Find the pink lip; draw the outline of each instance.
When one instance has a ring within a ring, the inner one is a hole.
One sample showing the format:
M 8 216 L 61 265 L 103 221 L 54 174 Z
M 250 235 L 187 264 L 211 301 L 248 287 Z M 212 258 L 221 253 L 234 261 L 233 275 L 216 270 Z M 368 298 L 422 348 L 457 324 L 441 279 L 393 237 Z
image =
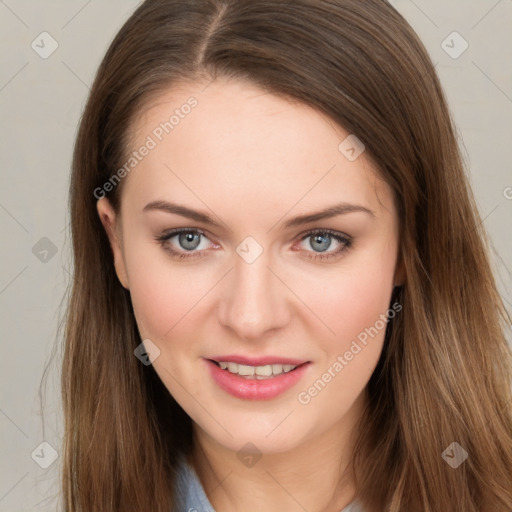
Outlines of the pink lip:
M 220 355 L 207 358 L 219 362 L 232 362 L 234 363 L 252 366 L 261 366 L 275 364 L 288 364 L 298 366 L 308 361 L 275 356 L 267 356 L 255 358 L 237 355 Z
M 271 377 L 264 379 L 248 379 L 230 372 L 222 369 L 209 359 L 203 359 L 207 365 L 213 379 L 219 387 L 234 397 L 249 400 L 266 400 L 274 398 L 291 388 L 301 379 L 310 366 L 309 362 L 302 364 L 293 370 L 275 377 Z M 274 364 L 297 364 L 292 362 L 289 363 L 280 361 L 290 361 L 290 359 L 280 359 L 278 360 L 274 358 Z M 264 365 L 266 363 L 249 363 L 254 366 Z M 226 361 L 239 362 L 240 358 L 236 361 L 222 358 L 221 361 Z

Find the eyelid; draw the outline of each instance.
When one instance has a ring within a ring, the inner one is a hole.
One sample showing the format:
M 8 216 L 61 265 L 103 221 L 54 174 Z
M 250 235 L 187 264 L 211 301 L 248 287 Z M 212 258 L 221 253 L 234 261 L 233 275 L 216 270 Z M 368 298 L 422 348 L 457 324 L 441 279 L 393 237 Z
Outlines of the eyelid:
M 300 251 L 307 253 L 306 259 L 317 260 L 324 260 L 322 261 L 336 259 L 344 252 L 350 249 L 353 242 L 353 238 L 346 234 L 335 230 L 329 229 L 315 228 L 309 230 L 300 236 L 299 243 L 317 234 L 326 234 L 338 241 L 343 246 L 339 249 L 334 251 L 319 252 L 311 251 Z
M 351 247 L 353 241 L 352 237 L 341 232 L 330 229 L 314 228 L 297 235 L 300 243 L 304 240 L 317 234 L 326 234 L 333 238 L 343 245 L 339 250 L 335 251 L 323 252 L 305 251 L 301 249 L 301 252 L 305 252 L 311 255 L 305 257 L 312 260 L 324 260 L 336 258 Z M 211 241 L 207 233 L 201 228 L 175 228 L 165 231 L 154 238 L 169 252 L 175 257 L 181 259 L 191 259 L 205 256 L 208 249 L 204 249 L 199 251 L 188 251 L 171 248 L 164 244 L 172 238 L 183 233 L 190 233 L 197 234 L 207 239 L 218 248 L 221 246 Z
M 170 239 L 175 237 L 184 233 L 191 233 L 195 234 L 207 239 L 210 243 L 217 247 L 221 247 L 211 240 L 209 235 L 203 230 L 198 228 L 174 228 L 165 231 L 161 234 L 156 236 L 155 240 L 164 246 Z M 203 249 L 199 251 L 187 251 L 167 248 L 171 253 L 180 254 L 189 254 L 191 258 L 193 255 L 203 253 L 208 249 Z
M 297 236 L 302 240 L 308 237 L 317 234 L 328 234 L 335 238 L 340 238 L 349 240 L 351 237 L 345 233 L 327 228 L 312 228 Z

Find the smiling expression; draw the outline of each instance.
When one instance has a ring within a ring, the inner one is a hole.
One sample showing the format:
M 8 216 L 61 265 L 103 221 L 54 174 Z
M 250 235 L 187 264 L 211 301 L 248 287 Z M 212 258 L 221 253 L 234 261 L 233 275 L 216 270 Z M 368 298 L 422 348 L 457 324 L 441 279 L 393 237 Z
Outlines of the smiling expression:
M 393 194 L 365 152 L 352 162 L 338 149 L 349 133 L 313 108 L 272 95 L 244 81 L 218 79 L 205 89 L 205 83 L 184 84 L 163 94 L 133 122 L 133 147 L 140 147 L 157 126 L 193 94 L 199 103 L 124 179 L 119 215 L 115 215 L 106 198 L 98 202 L 99 215 L 110 234 L 118 277 L 130 293 L 141 338 L 151 340 L 161 351 L 153 366 L 165 385 L 203 433 L 233 451 L 251 440 L 262 452 L 275 452 L 293 448 L 329 430 L 339 430 L 361 412 L 364 389 L 378 361 L 383 345 L 385 329 L 381 329 L 322 389 L 307 405 L 298 401 L 298 395 L 314 384 L 351 346 L 361 332 L 370 327 L 389 309 L 393 287 L 397 285 L 398 221 Z

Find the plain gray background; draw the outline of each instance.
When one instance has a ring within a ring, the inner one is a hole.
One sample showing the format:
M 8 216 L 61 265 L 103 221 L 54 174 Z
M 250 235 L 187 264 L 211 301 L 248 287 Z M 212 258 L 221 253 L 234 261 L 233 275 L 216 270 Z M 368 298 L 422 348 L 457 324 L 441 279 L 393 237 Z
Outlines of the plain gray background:
M 2 342 L 0 407 L 1 453 L 0 511 L 56 510 L 58 501 L 62 420 L 59 391 L 59 336 L 57 330 L 62 298 L 70 276 L 69 236 L 67 230 L 67 191 L 72 149 L 78 121 L 95 72 L 112 38 L 139 2 L 132 0 L 45 0 L 0 0 L 0 33 L 2 64 L 0 72 L 1 152 L 0 224 L 2 233 L 0 279 L 1 338 Z M 407 19 L 422 39 L 435 63 L 459 131 L 461 148 L 468 167 L 482 218 L 494 246 L 493 258 L 500 289 L 508 307 L 512 309 L 511 279 L 512 259 L 511 225 L 512 215 L 512 0 L 394 0 L 393 4 Z M 43 387 L 44 395 L 39 393 L 45 367 L 51 361 Z M 49 57 L 52 43 L 59 46 Z

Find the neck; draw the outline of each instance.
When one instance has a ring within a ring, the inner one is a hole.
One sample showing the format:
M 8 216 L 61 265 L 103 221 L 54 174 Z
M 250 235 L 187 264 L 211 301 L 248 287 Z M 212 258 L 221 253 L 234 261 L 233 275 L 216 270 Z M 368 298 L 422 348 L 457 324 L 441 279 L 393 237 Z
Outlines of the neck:
M 354 445 L 357 426 L 364 404 L 364 393 L 362 393 L 348 413 L 338 422 L 319 434 L 306 440 L 291 451 L 276 453 L 264 453 L 256 463 L 247 465 L 243 464 L 236 453 L 219 444 L 195 424 L 194 427 L 194 449 L 190 460 L 214 509 L 223 512 L 236 512 L 244 510 L 263 510 L 270 512 L 286 510 L 292 512 L 339 512 L 354 500 L 355 493 L 354 478 L 351 470 L 352 450 Z

